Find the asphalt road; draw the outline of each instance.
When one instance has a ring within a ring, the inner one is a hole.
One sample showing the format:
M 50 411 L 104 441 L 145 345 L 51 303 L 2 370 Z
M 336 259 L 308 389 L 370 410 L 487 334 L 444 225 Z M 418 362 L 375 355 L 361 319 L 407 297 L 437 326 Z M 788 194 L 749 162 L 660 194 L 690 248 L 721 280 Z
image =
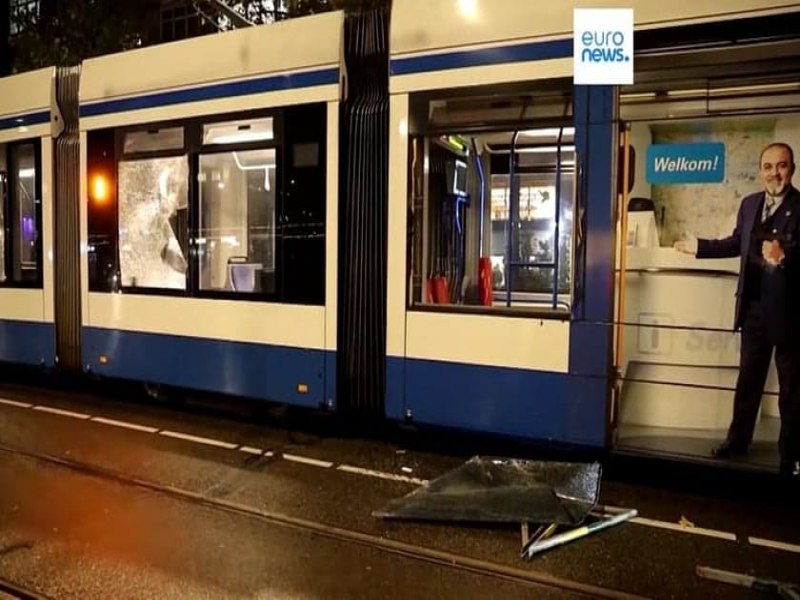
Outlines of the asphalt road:
M 190 501 L 190 495 L 340 529 L 370 537 L 465 557 L 537 576 L 657 598 L 751 598 L 740 588 L 695 579 L 696 564 L 787 580 L 795 579 L 800 549 L 800 516 L 784 498 L 739 499 L 672 491 L 625 482 L 602 481 L 601 503 L 637 508 L 641 519 L 568 544 L 526 562 L 519 558 L 520 536 L 518 527 L 398 522 L 374 518 L 372 512 L 463 462 L 463 449 L 455 453 L 432 453 L 377 440 L 307 431 L 94 396 L 18 388 L 0 389 L 0 463 L 0 577 L 56 598 L 159 597 L 260 598 L 573 597 L 562 589 L 450 567 L 345 539 L 339 539 Z M 781 549 L 756 545 L 753 538 L 788 544 Z

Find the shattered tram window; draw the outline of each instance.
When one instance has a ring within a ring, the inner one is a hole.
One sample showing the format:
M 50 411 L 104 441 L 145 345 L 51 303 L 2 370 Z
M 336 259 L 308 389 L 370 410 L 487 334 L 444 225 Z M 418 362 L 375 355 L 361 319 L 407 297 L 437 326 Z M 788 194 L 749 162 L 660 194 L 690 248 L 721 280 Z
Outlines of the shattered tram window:
M 187 255 L 185 243 L 188 237 L 187 229 L 188 197 L 188 159 L 184 156 L 120 162 L 119 168 L 119 246 L 121 283 L 125 287 L 186 289 L 187 275 Z

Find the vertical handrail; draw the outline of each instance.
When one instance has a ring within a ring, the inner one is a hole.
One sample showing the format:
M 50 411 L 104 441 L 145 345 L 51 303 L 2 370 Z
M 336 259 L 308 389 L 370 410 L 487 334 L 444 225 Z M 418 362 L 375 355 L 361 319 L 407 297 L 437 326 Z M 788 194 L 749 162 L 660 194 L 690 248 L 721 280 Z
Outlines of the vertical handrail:
M 616 327 L 617 331 L 616 340 L 615 365 L 618 369 L 621 367 L 623 330 L 623 318 L 625 298 L 625 279 L 626 265 L 628 202 L 629 154 L 629 133 L 627 125 L 622 133 L 622 149 L 623 153 L 621 191 L 619 195 L 621 205 L 620 210 L 620 265 L 619 269 L 617 319 Z
M 509 158 L 509 212 L 507 220 L 506 256 L 505 267 L 506 299 L 506 306 L 510 308 L 511 302 L 512 280 L 512 274 L 513 270 L 511 257 L 512 249 L 518 250 L 518 244 L 516 244 L 517 248 L 514 248 L 514 220 L 515 208 L 519 202 L 519 191 L 515 176 L 516 164 L 516 145 L 519 134 L 519 130 L 515 130 L 512 139 Z
M 479 258 L 484 256 L 483 240 L 484 236 L 485 218 L 485 180 L 480 157 L 478 153 L 476 140 L 473 136 L 471 140 L 473 152 L 478 173 L 480 188 L 480 204 L 479 227 Z
M 556 309 L 558 299 L 559 265 L 560 219 L 561 165 L 561 157 L 563 130 L 563 126 L 560 126 L 556 149 L 556 175 L 555 198 L 555 218 L 554 241 L 554 256 L 552 309 Z

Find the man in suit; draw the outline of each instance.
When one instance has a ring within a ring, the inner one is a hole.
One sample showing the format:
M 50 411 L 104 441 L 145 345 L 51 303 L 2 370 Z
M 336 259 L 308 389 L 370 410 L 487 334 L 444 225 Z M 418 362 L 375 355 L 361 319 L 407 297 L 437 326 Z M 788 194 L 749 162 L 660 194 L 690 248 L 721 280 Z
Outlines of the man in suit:
M 779 379 L 779 403 L 781 422 L 779 445 L 781 475 L 800 477 L 800 337 L 800 200 L 800 192 L 790 184 L 795 168 L 793 150 L 787 143 L 771 143 L 763 149 L 760 158 L 760 175 L 764 190 L 747 196 L 741 202 L 734 231 L 731 236 L 719 240 L 693 239 L 676 242 L 675 249 L 702 258 L 726 258 L 740 256 L 740 270 L 736 294 L 735 329 L 741 329 L 740 367 L 734 398 L 734 414 L 725 441 L 711 451 L 713 457 L 724 458 L 745 454 L 751 441 L 773 350 Z

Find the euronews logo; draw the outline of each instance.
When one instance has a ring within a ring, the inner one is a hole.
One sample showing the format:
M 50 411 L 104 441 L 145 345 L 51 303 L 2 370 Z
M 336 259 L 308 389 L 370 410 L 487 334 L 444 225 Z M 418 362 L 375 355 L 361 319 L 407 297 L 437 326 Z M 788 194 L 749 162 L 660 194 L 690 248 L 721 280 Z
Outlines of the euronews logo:
M 583 48 L 581 51 L 581 62 L 608 63 L 626 62 L 630 61 L 630 57 L 624 50 L 625 35 L 621 30 L 607 31 L 593 31 L 585 31 L 581 36 L 581 41 Z
M 574 59 L 573 64 L 575 84 L 623 85 L 633 83 L 633 9 L 574 9 Z

